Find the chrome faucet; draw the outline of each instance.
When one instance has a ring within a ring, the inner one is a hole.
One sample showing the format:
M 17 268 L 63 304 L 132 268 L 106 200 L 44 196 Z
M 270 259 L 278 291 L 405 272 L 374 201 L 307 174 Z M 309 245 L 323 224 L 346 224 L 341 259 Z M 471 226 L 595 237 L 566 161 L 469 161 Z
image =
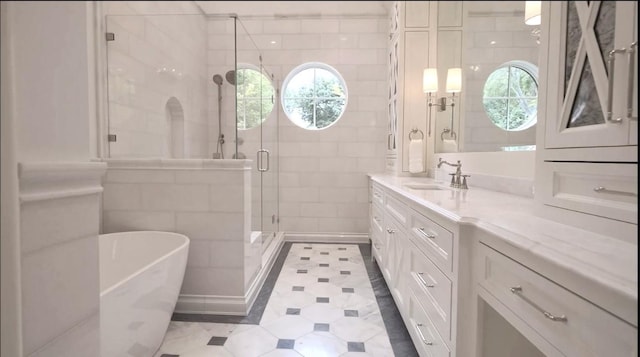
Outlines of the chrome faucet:
M 439 161 L 436 168 L 441 168 L 442 164 L 446 164 L 453 167 L 457 167 L 455 173 L 448 174 L 452 176 L 452 177 L 450 186 L 456 188 L 468 189 L 466 179 L 470 175 L 462 175 L 461 170 L 461 163 L 458 159 L 457 164 L 453 164 L 439 158 Z M 461 183 L 461 177 L 463 178 Z

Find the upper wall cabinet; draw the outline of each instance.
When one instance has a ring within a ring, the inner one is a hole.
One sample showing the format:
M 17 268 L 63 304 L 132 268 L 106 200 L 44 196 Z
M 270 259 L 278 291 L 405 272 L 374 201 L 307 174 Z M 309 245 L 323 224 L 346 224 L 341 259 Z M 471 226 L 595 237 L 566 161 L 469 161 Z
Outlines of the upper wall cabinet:
M 600 1 L 564 1 L 548 3 L 549 8 L 548 25 L 548 39 L 546 101 L 546 122 L 544 136 L 544 148 L 608 147 L 637 145 L 637 58 L 636 53 L 637 15 L 636 2 Z

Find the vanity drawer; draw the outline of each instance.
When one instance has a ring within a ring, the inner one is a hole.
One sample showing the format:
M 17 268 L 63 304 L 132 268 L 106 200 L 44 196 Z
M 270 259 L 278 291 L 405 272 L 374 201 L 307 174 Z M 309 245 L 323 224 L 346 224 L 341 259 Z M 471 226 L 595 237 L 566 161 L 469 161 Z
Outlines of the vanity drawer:
M 387 193 L 385 196 L 385 203 L 384 207 L 385 213 L 395 218 L 400 224 L 404 229 L 408 221 L 408 205 L 404 203 L 401 199 L 396 197 L 391 194 Z
M 422 306 L 419 298 L 410 292 L 407 309 L 409 324 L 407 328 L 413 340 L 415 346 L 420 356 L 439 357 L 450 357 L 450 350 L 441 337 Z
M 410 233 L 412 240 L 424 254 L 430 258 L 444 271 L 451 273 L 453 268 L 453 233 L 447 230 L 417 211 L 411 209 L 409 221 Z
M 485 245 L 479 244 L 479 254 L 483 269 L 479 283 L 527 324 L 567 356 L 637 356 L 637 329 L 595 305 Z
M 384 206 L 384 191 L 382 187 L 378 184 L 374 182 L 372 182 L 371 191 L 371 195 L 372 195 L 371 199 L 373 204 L 382 207 Z
M 451 314 L 452 292 L 452 284 L 448 277 L 443 274 L 430 260 L 417 249 L 413 243 L 408 243 L 408 276 L 409 285 L 414 294 L 418 297 L 427 314 L 444 339 L 448 341 L 451 339 Z
M 552 173 L 544 176 L 541 187 L 543 200 L 545 204 L 558 207 L 637 224 L 637 164 L 619 163 L 581 163 L 559 162 L 545 162 L 544 166 Z

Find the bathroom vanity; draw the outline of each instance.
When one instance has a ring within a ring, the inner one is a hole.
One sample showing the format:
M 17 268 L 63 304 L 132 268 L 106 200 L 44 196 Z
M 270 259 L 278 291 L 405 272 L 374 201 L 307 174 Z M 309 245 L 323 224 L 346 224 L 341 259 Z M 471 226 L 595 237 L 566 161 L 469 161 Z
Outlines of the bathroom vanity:
M 534 199 L 473 187 L 467 190 L 452 188 L 447 184 L 424 178 L 370 175 L 370 230 L 373 258 L 378 264 L 420 356 L 637 356 L 637 245 L 563 224 L 537 215 Z

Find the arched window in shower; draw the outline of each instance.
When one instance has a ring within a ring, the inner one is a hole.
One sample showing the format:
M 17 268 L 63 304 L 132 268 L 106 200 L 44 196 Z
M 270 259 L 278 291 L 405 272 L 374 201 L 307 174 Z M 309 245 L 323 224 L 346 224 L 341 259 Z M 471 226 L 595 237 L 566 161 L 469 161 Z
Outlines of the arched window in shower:
M 176 97 L 170 97 L 165 106 L 167 134 L 166 137 L 166 153 L 169 158 L 184 158 L 184 112 L 182 106 Z
M 237 83 L 237 125 L 239 130 L 247 130 L 261 125 L 266 119 L 272 111 L 274 107 L 274 94 L 275 90 L 271 81 L 258 67 L 248 64 L 238 64 Z

